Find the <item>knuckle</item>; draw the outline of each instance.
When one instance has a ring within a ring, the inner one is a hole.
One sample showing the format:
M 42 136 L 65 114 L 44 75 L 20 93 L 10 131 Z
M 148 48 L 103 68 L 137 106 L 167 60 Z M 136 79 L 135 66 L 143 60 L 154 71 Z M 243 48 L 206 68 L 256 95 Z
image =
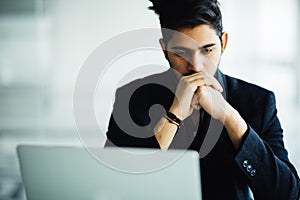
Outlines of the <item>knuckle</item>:
M 198 88 L 198 92 L 201 96 L 202 95 L 205 93 L 205 86 L 202 86 Z

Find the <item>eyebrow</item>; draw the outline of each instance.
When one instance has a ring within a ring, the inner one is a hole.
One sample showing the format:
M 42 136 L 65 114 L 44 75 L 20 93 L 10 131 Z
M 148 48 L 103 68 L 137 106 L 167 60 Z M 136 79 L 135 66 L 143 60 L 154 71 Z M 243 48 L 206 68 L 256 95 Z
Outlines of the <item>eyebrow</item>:
M 202 49 L 214 46 L 217 45 L 215 43 L 212 43 L 205 45 L 199 48 Z
M 181 46 L 175 46 L 170 49 L 174 50 L 191 50 L 191 49 Z M 207 44 L 201 47 L 199 47 L 199 49 L 203 49 L 211 47 L 217 45 L 214 43 L 209 43 L 211 44 Z

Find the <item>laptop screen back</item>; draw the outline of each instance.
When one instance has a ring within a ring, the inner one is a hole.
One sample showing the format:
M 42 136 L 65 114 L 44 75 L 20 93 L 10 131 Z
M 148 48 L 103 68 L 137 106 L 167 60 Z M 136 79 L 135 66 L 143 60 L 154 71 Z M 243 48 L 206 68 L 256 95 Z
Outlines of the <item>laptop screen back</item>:
M 20 163 L 22 177 L 25 185 L 26 196 L 28 200 L 78 200 L 122 200 L 185 199 L 201 200 L 201 191 L 199 161 L 199 156 L 197 152 L 193 151 L 170 150 L 165 152 L 159 150 L 149 149 L 128 149 L 112 148 L 98 149 L 94 151 L 98 155 L 93 157 L 87 150 L 79 147 L 61 147 L 39 146 L 19 146 L 17 150 Z M 128 156 L 134 154 L 139 156 Z

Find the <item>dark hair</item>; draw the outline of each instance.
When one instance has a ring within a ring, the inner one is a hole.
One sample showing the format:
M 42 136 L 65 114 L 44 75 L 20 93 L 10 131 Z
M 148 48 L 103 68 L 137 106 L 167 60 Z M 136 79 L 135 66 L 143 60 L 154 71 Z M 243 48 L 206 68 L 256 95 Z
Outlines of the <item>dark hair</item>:
M 206 24 L 211 26 L 216 32 L 220 39 L 222 34 L 223 29 L 222 20 L 222 15 L 219 7 L 220 3 L 216 0 L 149 0 L 154 4 L 148 8 L 153 11 L 160 16 L 159 17 L 161 28 L 164 28 L 174 30 L 178 30 L 181 28 L 193 28 L 198 25 Z M 168 41 L 168 39 L 162 29 L 163 39 Z

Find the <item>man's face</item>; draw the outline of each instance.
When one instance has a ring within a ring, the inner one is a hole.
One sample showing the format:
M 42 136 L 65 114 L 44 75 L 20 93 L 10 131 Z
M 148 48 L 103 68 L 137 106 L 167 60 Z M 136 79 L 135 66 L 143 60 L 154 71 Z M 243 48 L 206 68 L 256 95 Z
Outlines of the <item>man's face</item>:
M 166 51 L 164 51 L 171 65 L 171 67 L 183 75 L 188 75 L 200 71 L 205 71 L 210 74 L 214 75 L 220 62 L 221 56 L 226 47 L 227 39 L 227 33 L 223 33 L 222 38 L 223 43 L 223 47 L 222 47 L 220 39 L 216 33 L 217 32 L 208 25 L 200 25 L 193 28 L 183 28 L 177 31 L 180 33 L 173 32 L 171 40 L 169 40 L 167 44 L 164 44 L 162 40 L 160 41 L 162 46 Z

